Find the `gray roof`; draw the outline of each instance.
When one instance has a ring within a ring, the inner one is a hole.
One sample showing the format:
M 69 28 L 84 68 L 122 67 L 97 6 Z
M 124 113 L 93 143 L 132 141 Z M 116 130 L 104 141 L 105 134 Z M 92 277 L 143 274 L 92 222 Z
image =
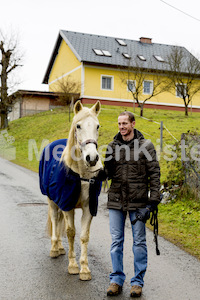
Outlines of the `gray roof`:
M 59 48 L 59 46 L 63 38 L 75 55 L 80 62 L 85 62 L 91 64 L 106 65 L 118 67 L 126 67 L 130 65 L 134 67 L 140 67 L 145 69 L 158 70 L 163 72 L 169 70 L 169 65 L 165 62 L 161 62 L 156 59 L 155 56 L 160 56 L 166 61 L 172 50 L 175 46 L 165 44 L 151 43 L 145 43 L 140 41 L 125 39 L 118 37 L 112 37 L 74 32 L 64 30 L 60 30 L 57 41 L 50 60 L 43 82 L 44 83 L 48 83 L 48 78 Z M 97 55 L 94 51 L 94 49 L 102 50 L 106 50 L 110 52 L 111 56 Z M 180 47 L 185 55 L 186 62 L 190 55 L 192 55 L 188 50 L 183 47 Z M 126 46 L 123 46 L 118 43 L 117 39 L 122 39 L 126 44 Z M 123 53 L 126 53 L 130 55 L 131 59 L 128 59 L 124 57 Z M 142 55 L 147 60 L 143 61 L 139 59 L 138 55 Z

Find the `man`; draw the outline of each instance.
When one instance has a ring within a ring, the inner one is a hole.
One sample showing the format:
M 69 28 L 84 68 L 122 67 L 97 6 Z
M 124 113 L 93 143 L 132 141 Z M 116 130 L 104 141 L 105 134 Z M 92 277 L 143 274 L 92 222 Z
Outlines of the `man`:
M 113 141 L 108 146 L 105 160 L 104 177 L 102 172 L 102 178 L 108 177 L 111 181 L 111 185 L 108 194 L 108 201 L 107 206 L 109 210 L 110 231 L 112 239 L 111 249 L 110 251 L 113 271 L 110 275 L 110 285 L 107 290 L 107 295 L 112 296 L 120 294 L 126 277 L 123 271 L 123 250 L 125 221 L 128 213 L 131 222 L 136 219 L 140 219 L 132 226 L 134 262 L 134 269 L 135 273 L 131 280 L 131 286 L 130 297 L 140 297 L 142 292 L 142 288 L 144 284 L 144 277 L 147 266 L 147 252 L 146 239 L 145 222 L 150 216 L 150 212 L 156 208 L 160 200 L 160 171 L 159 164 L 156 157 L 156 152 L 152 143 L 144 138 L 139 131 L 135 129 L 135 120 L 134 116 L 131 112 L 125 111 L 119 115 L 118 120 L 119 133 L 115 136 Z

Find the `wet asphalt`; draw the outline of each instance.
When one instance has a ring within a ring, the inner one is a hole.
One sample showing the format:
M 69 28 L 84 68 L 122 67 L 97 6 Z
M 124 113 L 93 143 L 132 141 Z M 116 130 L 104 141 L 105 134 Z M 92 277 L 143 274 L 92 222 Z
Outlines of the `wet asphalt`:
M 0 158 L 0 300 L 79 300 L 130 299 L 130 280 L 133 275 L 133 262 L 131 229 L 128 219 L 126 225 L 124 255 L 124 268 L 126 279 L 122 294 L 116 297 L 107 297 L 106 292 L 109 282 L 109 274 L 112 270 L 109 250 L 111 241 L 109 230 L 108 212 L 106 208 L 107 193 L 102 192 L 100 196 L 98 214 L 92 221 L 88 254 L 88 258 L 92 276 L 92 281 L 80 281 L 78 275 L 68 275 L 67 270 L 67 254 L 56 259 L 49 258 L 50 240 L 45 231 L 48 207 L 46 197 L 42 195 L 39 189 L 38 174 Z M 148 258 L 149 256 L 148 269 L 145 276 L 145 283 L 141 300 L 200 300 L 200 261 L 186 253 L 159 236 L 160 257 L 156 255 L 152 232 L 147 229 Z M 80 255 L 80 246 L 79 242 L 81 210 L 76 211 L 76 231 L 75 248 L 78 260 Z M 68 249 L 67 241 L 65 237 L 64 242 L 65 249 Z

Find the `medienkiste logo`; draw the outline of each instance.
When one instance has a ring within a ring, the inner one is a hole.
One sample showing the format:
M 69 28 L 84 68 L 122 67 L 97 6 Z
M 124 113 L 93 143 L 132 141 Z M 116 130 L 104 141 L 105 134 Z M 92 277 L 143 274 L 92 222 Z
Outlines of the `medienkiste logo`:
M 8 160 L 15 160 L 16 158 L 16 147 L 13 146 L 14 142 L 15 142 L 15 138 L 12 136 L 10 136 L 7 130 L 2 130 L 0 133 L 0 156 Z

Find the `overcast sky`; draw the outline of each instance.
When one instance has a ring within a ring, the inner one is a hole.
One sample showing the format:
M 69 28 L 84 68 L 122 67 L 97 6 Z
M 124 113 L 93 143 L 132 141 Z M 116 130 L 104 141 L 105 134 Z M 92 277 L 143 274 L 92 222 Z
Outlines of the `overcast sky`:
M 200 56 L 200 0 L 168 0 L 164 1 L 160 0 L 101 0 L 97 1 L 91 0 L 36 0 L 32 1 L 22 0 L 5 0 L 1 6 L 0 28 L 4 31 L 14 31 L 19 33 L 20 47 L 24 53 L 24 66 L 18 70 L 22 82 L 18 87 L 19 89 L 38 90 L 48 90 L 48 85 L 41 84 L 60 29 L 72 31 L 139 40 L 140 37 L 150 37 L 154 43 L 159 43 L 183 46 L 197 56 Z

